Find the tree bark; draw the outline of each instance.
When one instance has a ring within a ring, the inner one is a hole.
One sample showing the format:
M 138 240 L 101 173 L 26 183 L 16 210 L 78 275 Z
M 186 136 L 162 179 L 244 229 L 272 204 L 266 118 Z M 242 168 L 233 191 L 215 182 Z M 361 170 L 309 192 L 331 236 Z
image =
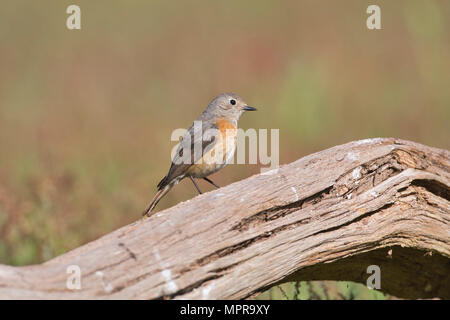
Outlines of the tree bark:
M 94 241 L 40 265 L 17 267 L 0 265 L 0 299 L 238 299 L 250 297 L 278 283 L 295 280 L 346 280 L 365 283 L 371 275 L 366 269 L 373 264 L 380 268 L 381 291 L 403 298 L 450 298 L 450 152 L 399 139 L 367 139 L 338 146 L 310 155 L 276 169 L 201 195 L 119 229 Z M 81 289 L 67 289 L 68 266 L 77 265 L 81 271 Z

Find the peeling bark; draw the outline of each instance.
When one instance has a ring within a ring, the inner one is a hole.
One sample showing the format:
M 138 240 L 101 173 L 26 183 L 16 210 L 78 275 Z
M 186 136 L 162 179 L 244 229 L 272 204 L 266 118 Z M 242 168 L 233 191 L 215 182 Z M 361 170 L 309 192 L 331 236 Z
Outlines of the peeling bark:
M 0 266 L 0 298 L 89 299 L 236 299 L 249 297 L 277 283 L 295 280 L 348 280 L 365 283 L 369 275 L 366 271 L 369 265 L 378 265 L 381 270 L 381 291 L 405 298 L 450 298 L 450 152 L 398 139 L 368 139 L 334 147 L 303 158 L 265 174 L 260 174 L 197 197 L 117 230 L 99 239 L 40 265 L 20 267 Z M 81 290 L 70 290 L 66 288 L 67 268 L 72 264 L 81 268 Z

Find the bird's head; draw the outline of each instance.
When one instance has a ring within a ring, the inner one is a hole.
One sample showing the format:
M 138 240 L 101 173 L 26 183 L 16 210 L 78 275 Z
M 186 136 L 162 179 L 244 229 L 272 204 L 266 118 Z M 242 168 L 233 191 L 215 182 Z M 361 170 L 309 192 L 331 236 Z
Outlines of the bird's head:
M 233 93 L 223 93 L 212 100 L 208 106 L 206 112 L 216 117 L 223 117 L 231 121 L 237 122 L 242 114 L 246 111 L 254 111 L 258 109 L 248 106 L 246 102 L 239 96 Z

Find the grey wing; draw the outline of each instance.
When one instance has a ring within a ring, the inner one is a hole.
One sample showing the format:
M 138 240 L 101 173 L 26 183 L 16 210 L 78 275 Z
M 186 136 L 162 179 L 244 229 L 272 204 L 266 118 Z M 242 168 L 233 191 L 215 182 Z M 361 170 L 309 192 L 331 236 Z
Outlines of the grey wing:
M 172 160 L 171 166 L 167 175 L 162 179 L 158 185 L 158 190 L 162 189 L 168 184 L 169 184 L 175 179 L 182 176 L 188 168 L 201 159 L 202 155 L 209 151 L 215 144 L 217 140 L 218 128 L 213 124 L 208 121 L 203 121 L 200 123 L 195 123 L 187 130 L 179 144 L 176 152 Z

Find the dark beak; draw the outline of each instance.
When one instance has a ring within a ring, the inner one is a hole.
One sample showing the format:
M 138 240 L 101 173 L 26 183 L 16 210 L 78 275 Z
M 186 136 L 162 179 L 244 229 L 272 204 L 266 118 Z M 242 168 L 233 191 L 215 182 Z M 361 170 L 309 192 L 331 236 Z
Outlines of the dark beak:
M 256 111 L 257 109 L 253 107 L 247 106 L 246 105 L 243 109 L 243 110 L 248 111 Z

